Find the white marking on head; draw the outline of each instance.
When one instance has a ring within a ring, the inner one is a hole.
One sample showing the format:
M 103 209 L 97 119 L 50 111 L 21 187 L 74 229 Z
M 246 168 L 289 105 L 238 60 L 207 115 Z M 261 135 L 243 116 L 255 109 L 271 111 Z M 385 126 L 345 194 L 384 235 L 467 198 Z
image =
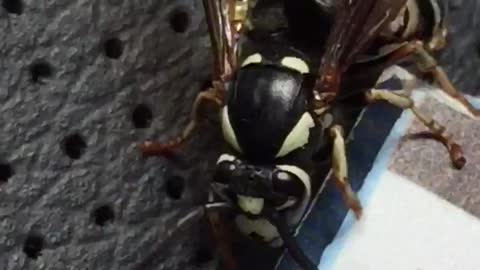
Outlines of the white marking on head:
M 281 172 L 277 174 L 277 178 L 282 181 L 288 181 L 290 179 L 289 175 L 285 172 Z
M 236 160 L 236 157 L 232 155 L 224 153 L 225 154 L 220 155 L 220 156 L 217 161 L 216 164 L 220 164 L 219 163 L 224 161 L 228 161 L 232 162 Z
M 240 231 L 244 234 L 248 236 L 252 233 L 255 233 L 262 237 L 265 242 L 270 242 L 275 239 L 279 237 L 279 233 L 275 226 L 274 226 L 267 220 L 262 218 L 260 219 L 250 219 L 243 215 L 239 215 L 235 218 L 235 222 Z
M 221 111 L 221 125 L 224 139 L 236 150 L 239 152 L 242 152 L 242 149 L 241 149 L 235 134 L 235 132 L 229 120 L 228 107 L 226 106 L 225 105 Z
M 277 168 L 281 169 L 281 170 L 289 172 L 298 177 L 303 184 L 305 188 L 305 193 L 302 201 L 300 205 L 297 210 L 293 212 L 289 215 L 287 220 L 293 224 L 294 224 L 300 221 L 306 210 L 308 205 L 311 198 L 311 179 L 309 175 L 302 169 L 296 166 L 290 165 L 277 165 Z
M 262 198 L 257 198 L 246 196 L 241 195 L 237 195 L 238 203 L 239 207 L 244 211 L 251 214 L 256 215 L 260 214 L 263 209 L 264 203 L 264 199 Z
M 309 73 L 310 71 L 308 64 L 303 60 L 299 58 L 289 56 L 291 57 L 284 57 L 281 62 L 282 65 L 289 68 L 297 71 L 303 74 Z
M 243 67 L 252 64 L 260 63 L 262 62 L 262 58 L 261 54 L 257 53 L 249 56 L 244 60 L 241 66 Z
M 288 135 L 284 141 L 279 151 L 275 157 L 282 157 L 299 148 L 303 146 L 308 143 L 310 134 L 310 128 L 314 127 L 315 125 L 314 121 L 310 113 L 306 112 L 303 115 Z

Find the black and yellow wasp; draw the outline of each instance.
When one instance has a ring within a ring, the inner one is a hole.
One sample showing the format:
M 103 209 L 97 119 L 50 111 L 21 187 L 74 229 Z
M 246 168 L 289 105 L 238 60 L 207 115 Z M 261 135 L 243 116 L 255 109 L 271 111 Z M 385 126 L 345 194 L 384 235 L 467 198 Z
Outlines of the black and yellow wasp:
M 373 102 L 385 101 L 402 108 L 412 110 L 429 130 L 422 135 L 441 141 L 447 148 L 454 165 L 460 169 L 466 162 L 461 149 L 437 122 L 418 111 L 410 97 L 401 91 L 381 90 L 375 87 L 379 77 L 386 68 L 404 61 L 412 62 L 422 74 L 430 74 L 444 91 L 474 117 L 480 115 L 453 86 L 432 55 L 446 45 L 446 6 L 436 0 L 334 0 L 330 9 L 317 13 L 324 18 L 303 18 L 288 11 L 298 3 L 307 1 L 280 0 L 276 3 L 283 6 L 287 20 L 286 27 L 273 31 L 257 30 L 249 15 L 261 1 L 241 0 L 203 0 L 214 56 L 212 86 L 198 95 L 194 103 L 190 122 L 180 136 L 166 143 L 146 142 L 139 147 L 145 155 L 161 155 L 173 150 L 187 140 L 200 125 L 199 108 L 206 103 L 214 104 L 218 109 L 226 149 L 218 157 L 211 187 L 214 195 L 209 205 L 213 206 L 218 198 L 236 212 L 235 223 L 241 233 L 261 239 L 273 247 L 284 246 L 303 269 L 317 269 L 316 265 L 307 258 L 295 241 L 297 230 L 321 184 L 311 177 L 316 167 L 313 157 L 323 147 L 330 146 L 333 180 L 344 199 L 345 204 L 360 218 L 363 208 L 348 182 L 348 170 L 345 152 L 344 113 L 349 99 L 366 105 Z M 227 269 L 235 268 L 227 249 L 222 247 L 221 252 Z M 325 25 L 313 25 L 306 31 L 297 28 L 311 22 L 324 21 Z M 208 211 L 212 224 L 219 220 L 212 207 Z M 322 7 L 312 0 L 309 5 L 321 11 Z M 306 9 L 306 16 L 316 13 Z

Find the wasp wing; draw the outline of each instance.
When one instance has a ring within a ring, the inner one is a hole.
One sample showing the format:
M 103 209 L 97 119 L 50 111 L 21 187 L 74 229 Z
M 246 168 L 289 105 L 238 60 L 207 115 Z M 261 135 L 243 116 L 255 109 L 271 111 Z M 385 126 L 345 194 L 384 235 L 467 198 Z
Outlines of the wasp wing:
M 325 49 L 319 69 L 320 76 L 317 82 L 315 89 L 321 92 L 337 92 L 340 82 L 341 73 L 345 72 L 355 61 L 358 56 L 365 51 L 374 39 L 394 20 L 405 5 L 407 0 L 337 0 L 335 3 L 335 17 L 333 25 L 326 43 Z
M 203 0 L 203 4 L 205 11 L 214 60 L 214 80 L 220 80 L 225 76 L 230 74 L 235 70 L 236 66 L 237 34 L 238 34 L 233 24 L 235 13 L 235 0 Z
M 353 63 L 358 55 L 364 52 L 375 38 L 398 16 L 400 11 L 406 6 L 407 0 L 376 0 L 374 5 L 368 13 L 367 20 L 359 23 L 363 26 L 360 31 L 355 37 L 352 43 L 353 48 L 351 48 L 350 52 L 345 60 L 347 64 Z

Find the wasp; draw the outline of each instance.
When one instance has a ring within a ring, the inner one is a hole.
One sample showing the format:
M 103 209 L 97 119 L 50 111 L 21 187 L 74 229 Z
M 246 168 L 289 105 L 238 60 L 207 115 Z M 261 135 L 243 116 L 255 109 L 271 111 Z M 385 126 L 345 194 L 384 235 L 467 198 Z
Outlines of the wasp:
M 191 137 L 203 122 L 199 110 L 206 104 L 212 104 L 218 108 L 218 115 L 225 144 L 224 152 L 219 155 L 211 185 L 210 206 L 218 197 L 236 212 L 235 223 L 240 231 L 248 236 L 255 235 L 264 242 L 274 247 L 284 246 L 303 269 L 317 269 L 316 265 L 301 250 L 295 239 L 298 228 L 321 184 L 313 176 L 316 166 L 313 156 L 326 145 L 330 148 L 332 179 L 341 194 L 346 205 L 359 219 L 362 215 L 362 205 L 348 182 L 348 166 L 345 152 L 346 144 L 343 113 L 347 99 L 360 100 L 368 104 L 382 101 L 412 111 L 428 129 L 422 136 L 438 140 L 445 145 L 455 167 L 460 168 L 467 162 L 460 147 L 447 133 L 444 127 L 418 110 L 413 101 L 403 90 L 391 91 L 379 89 L 377 81 L 386 68 L 412 58 L 421 73 L 430 73 L 449 97 L 462 106 L 473 118 L 480 115 L 455 88 L 432 55 L 446 45 L 446 7 L 435 0 L 336 0 L 327 14 L 331 14 L 331 23 L 316 56 L 305 52 L 289 43 L 288 35 L 280 33 L 264 33 L 249 50 L 241 50 L 246 37 L 255 37 L 249 16 L 252 3 L 248 0 L 203 0 L 213 53 L 213 75 L 211 87 L 199 93 L 194 102 L 190 121 L 181 134 L 170 141 L 164 143 L 148 141 L 139 146 L 144 155 L 164 155 L 174 150 Z M 214 233 L 219 234 L 219 216 L 207 210 Z M 235 268 L 225 247 L 221 251 L 228 269 Z M 310 31 L 308 35 L 316 35 L 316 31 Z M 292 6 L 293 1 L 284 1 Z

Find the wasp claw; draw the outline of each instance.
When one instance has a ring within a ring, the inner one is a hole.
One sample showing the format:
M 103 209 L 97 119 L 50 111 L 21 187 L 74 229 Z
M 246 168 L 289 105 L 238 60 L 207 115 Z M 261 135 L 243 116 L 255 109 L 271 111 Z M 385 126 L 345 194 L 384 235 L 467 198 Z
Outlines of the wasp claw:
M 362 207 L 361 207 L 358 202 L 358 204 L 354 206 L 352 206 L 352 209 L 354 212 L 356 219 L 359 220 L 361 219 L 363 215 L 363 211 Z
M 465 165 L 467 161 L 465 157 L 464 156 L 461 146 L 455 143 L 453 143 L 449 152 L 450 152 L 450 156 L 454 166 L 455 166 L 456 169 L 462 169 Z
M 353 196 L 355 197 L 351 197 L 345 198 L 346 201 L 348 206 L 353 212 L 354 213 L 357 220 L 361 219 L 361 218 L 363 215 L 363 209 L 359 200 L 357 196 Z
M 409 134 L 404 138 L 409 139 L 432 139 L 438 141 L 444 145 L 447 149 L 451 160 L 455 168 L 460 170 L 464 167 L 467 161 L 465 157 L 461 146 L 457 143 L 453 142 L 448 138 L 444 136 L 430 132 L 418 132 L 420 133 Z
M 348 208 L 352 210 L 355 215 L 356 219 L 359 220 L 363 215 L 363 208 L 360 201 L 358 197 L 348 184 L 343 192 L 343 199 Z

